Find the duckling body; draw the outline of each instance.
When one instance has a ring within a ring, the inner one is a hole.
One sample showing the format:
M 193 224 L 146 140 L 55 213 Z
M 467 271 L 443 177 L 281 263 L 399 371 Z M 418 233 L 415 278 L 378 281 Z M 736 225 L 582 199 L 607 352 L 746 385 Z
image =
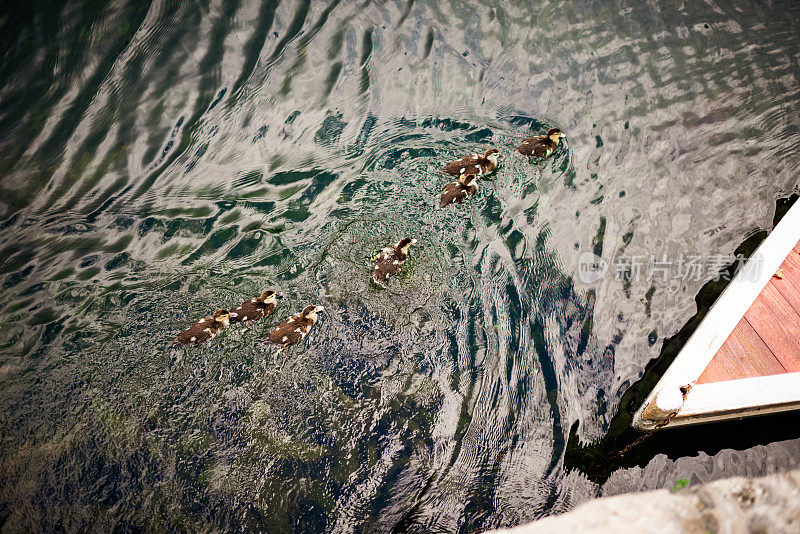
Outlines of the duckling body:
M 384 288 L 389 278 L 397 274 L 407 259 L 409 247 L 416 243 L 416 239 L 405 238 L 392 247 L 384 248 L 377 256 L 374 263 L 371 275 L 374 282 Z
M 277 304 L 276 299 L 283 296 L 274 291 L 269 290 L 262 293 L 259 297 L 250 299 L 244 302 L 237 308 L 231 310 L 230 317 L 230 322 L 242 322 L 249 325 L 263 318 L 274 310 Z
M 517 151 L 526 156 L 543 159 L 550 156 L 557 147 L 561 139 L 566 135 L 557 128 L 552 128 L 546 135 L 540 136 L 534 136 L 524 140 L 521 145 L 517 147 Z
M 499 159 L 503 157 L 497 149 L 493 148 L 486 151 L 486 153 L 482 156 L 478 154 L 472 154 L 455 161 L 449 163 L 441 169 L 442 171 L 453 176 L 460 176 L 466 174 L 473 174 L 477 176 L 481 176 L 490 174 L 499 166 Z
M 230 313 L 226 310 L 218 310 L 210 317 L 201 318 L 190 327 L 178 334 L 173 341 L 173 345 L 198 345 L 209 341 L 228 326 L 230 319 Z
M 458 181 L 447 184 L 443 190 L 440 199 L 440 209 L 452 204 L 460 204 L 469 196 L 475 194 L 477 190 L 476 177 L 473 173 L 468 175 L 462 175 Z
M 268 338 L 269 342 L 286 346 L 298 343 L 306 337 L 311 329 L 318 322 L 318 313 L 325 311 L 323 306 L 308 305 L 301 313 L 293 315 L 282 322 L 271 332 Z

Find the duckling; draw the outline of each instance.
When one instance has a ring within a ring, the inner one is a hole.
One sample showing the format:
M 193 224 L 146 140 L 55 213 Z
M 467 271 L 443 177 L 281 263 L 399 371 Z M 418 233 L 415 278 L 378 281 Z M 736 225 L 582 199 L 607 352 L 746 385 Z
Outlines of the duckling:
M 277 326 L 269 335 L 268 339 L 264 340 L 275 344 L 280 344 L 284 346 L 292 345 L 298 343 L 303 340 L 318 320 L 318 313 L 325 311 L 323 306 L 310 305 L 305 307 L 301 313 L 292 316 L 286 319 Z
M 205 317 L 200 319 L 187 329 L 178 334 L 171 344 L 175 345 L 198 345 L 206 342 L 212 339 L 229 325 L 230 317 L 230 311 L 223 309 L 215 311 L 212 317 Z
M 469 196 L 475 194 L 477 190 L 476 177 L 474 174 L 461 175 L 458 181 L 447 184 L 443 190 L 440 200 L 440 209 L 454 203 L 459 205 Z
M 455 176 L 460 176 L 464 174 L 472 174 L 479 176 L 491 174 L 499 165 L 499 161 L 503 156 L 497 148 L 491 148 L 486 151 L 485 155 L 472 154 L 455 161 L 449 163 L 440 170 L 446 173 Z
M 393 247 L 384 248 L 375 258 L 374 265 L 372 272 L 372 279 L 377 284 L 384 287 L 389 278 L 397 273 L 405 262 L 408 256 L 408 250 L 410 246 L 416 244 L 417 240 L 406 237 L 400 241 Z
M 238 307 L 232 310 L 230 314 L 230 322 L 242 322 L 249 325 L 261 319 L 273 311 L 277 304 L 276 299 L 284 296 L 272 290 L 266 290 L 257 298 L 253 298 L 243 303 Z
M 538 158 L 546 158 L 553 152 L 558 145 L 561 138 L 566 136 L 559 128 L 552 128 L 543 136 L 536 136 L 525 139 L 517 149 L 520 153 L 526 156 Z

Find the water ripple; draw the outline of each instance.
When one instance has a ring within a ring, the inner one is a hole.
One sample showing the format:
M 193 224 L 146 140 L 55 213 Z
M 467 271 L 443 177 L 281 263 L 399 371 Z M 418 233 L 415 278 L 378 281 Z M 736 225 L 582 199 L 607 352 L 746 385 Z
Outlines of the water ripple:
M 797 191 L 799 120 L 796 5 L 704 4 L 672 9 L 653 1 L 634 5 L 561 0 L 532 8 L 522 1 L 492 7 L 475 1 L 362 3 L 338 1 L 74 2 L 34 10 L 22 5 L 0 10 L 0 318 L 0 428 L 5 444 L 0 455 L 0 516 L 12 531 L 64 528 L 317 531 L 470 531 L 511 525 L 565 510 L 603 490 L 562 465 L 568 430 L 575 425 L 586 442 L 602 436 L 626 388 L 691 314 L 702 281 L 605 280 L 586 285 L 576 277 L 579 253 L 590 250 L 610 261 L 620 255 L 729 254 L 752 231 L 770 226 L 775 198 Z M 176 351 L 166 346 L 178 330 L 215 308 L 234 305 L 271 287 L 286 293 L 274 315 L 250 330 L 231 328 L 207 347 Z M 493 145 L 510 154 L 499 173 L 481 180 L 479 193 L 459 208 L 437 210 L 435 197 L 449 180 L 438 171 L 444 162 Z M 329 311 L 301 347 L 276 354 L 258 343 L 272 325 L 311 301 Z M 369 282 L 370 255 L 407 234 L 420 240 L 397 280 L 381 291 Z M 757 472 L 751 451 L 727 452 L 712 461 L 683 458 L 675 465 L 706 478 Z M 522 138 L 554 126 L 569 134 L 552 158 L 535 166 L 510 152 Z M 610 492 L 658 486 L 656 459 L 645 481 L 622 469 L 608 482 Z

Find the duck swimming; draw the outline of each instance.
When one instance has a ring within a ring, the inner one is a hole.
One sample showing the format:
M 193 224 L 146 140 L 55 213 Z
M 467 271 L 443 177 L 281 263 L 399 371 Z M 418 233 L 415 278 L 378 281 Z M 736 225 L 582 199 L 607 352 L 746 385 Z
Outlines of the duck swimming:
M 469 196 L 473 195 L 477 191 L 476 178 L 475 174 L 467 174 L 461 176 L 459 180 L 446 185 L 442 192 L 439 205 L 441 209 L 451 204 L 460 204 Z
M 417 240 L 406 237 L 400 241 L 393 247 L 384 248 L 375 259 L 372 271 L 372 278 L 375 283 L 383 287 L 387 284 L 388 278 L 397 274 L 407 259 L 410 246 L 416 244 Z
M 487 150 L 483 156 L 476 154 L 472 154 L 455 161 L 449 163 L 440 170 L 446 173 L 455 176 L 460 176 L 464 174 L 473 174 L 477 176 L 481 176 L 490 174 L 499 166 L 499 161 L 503 156 L 498 149 L 492 148 Z
M 301 313 L 292 316 L 286 319 L 277 326 L 269 335 L 267 341 L 285 346 L 296 344 L 303 340 L 318 320 L 318 314 L 324 310 L 323 306 L 310 305 L 305 307 Z
M 553 128 L 548 131 L 546 135 L 540 136 L 535 136 L 524 140 L 521 145 L 517 147 L 517 151 L 526 156 L 538 158 L 547 158 L 557 147 L 561 138 L 566 136 L 559 128 Z
M 201 318 L 190 327 L 178 334 L 171 344 L 175 345 L 198 345 L 209 341 L 228 326 L 230 319 L 230 311 L 222 309 L 216 311 L 213 316 Z
M 230 311 L 230 322 L 242 322 L 249 325 L 261 319 L 273 311 L 277 305 L 276 298 L 282 298 L 283 295 L 272 290 L 268 290 L 261 293 L 260 297 L 249 299 L 236 308 Z

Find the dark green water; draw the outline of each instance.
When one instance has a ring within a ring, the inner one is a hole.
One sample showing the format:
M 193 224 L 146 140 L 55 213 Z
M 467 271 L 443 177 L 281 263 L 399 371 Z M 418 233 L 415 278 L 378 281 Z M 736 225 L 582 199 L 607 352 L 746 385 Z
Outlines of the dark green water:
M 771 226 L 776 199 L 800 190 L 800 11 L 794 2 L 501 2 L 490 6 L 480 2 L 97 2 L 5 3 L 0 9 L 0 522 L 4 531 L 150 530 L 307 532 L 474 531 L 517 524 L 564 510 L 597 495 L 669 486 L 679 477 L 698 483 L 733 475 L 765 474 L 800 464 L 800 439 L 783 440 L 746 448 L 653 457 L 646 466 L 619 468 L 601 487 L 562 463 L 570 427 L 587 443 L 602 437 L 626 389 L 695 311 L 695 296 L 707 280 L 578 280 L 578 256 L 588 250 L 609 259 L 622 255 L 731 255 L 743 240 Z M 536 166 L 512 156 L 471 202 L 458 209 L 435 210 L 437 193 L 447 181 L 436 169 L 451 158 L 492 146 L 505 150 L 554 124 L 569 136 L 551 160 Z M 196 318 L 272 288 L 287 294 L 273 317 L 248 331 L 233 327 L 207 347 L 171 352 L 166 342 Z M 328 313 L 303 345 L 276 355 L 256 342 L 278 321 L 309 303 L 324 304 Z M 368 284 L 370 254 L 406 234 L 420 241 L 399 280 L 383 291 Z

